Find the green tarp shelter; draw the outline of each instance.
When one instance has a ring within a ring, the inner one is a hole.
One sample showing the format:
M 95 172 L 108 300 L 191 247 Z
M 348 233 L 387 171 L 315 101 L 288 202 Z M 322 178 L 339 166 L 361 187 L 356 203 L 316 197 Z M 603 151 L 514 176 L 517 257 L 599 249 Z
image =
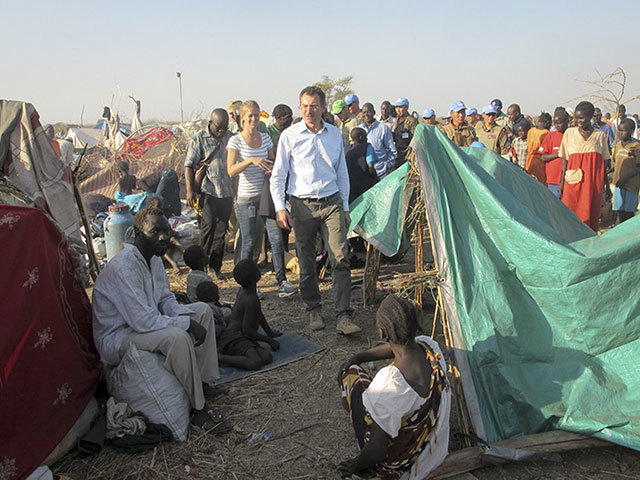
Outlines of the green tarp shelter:
M 636 365 L 640 348 L 640 220 L 639 216 L 597 236 L 543 186 L 519 168 L 486 149 L 456 147 L 435 127 L 419 125 L 412 143 L 417 159 L 446 310 L 453 332 L 456 360 L 462 376 L 465 398 L 476 434 L 490 443 L 552 429 L 562 429 L 593 436 L 640 450 L 640 367 Z M 394 241 L 390 226 L 399 225 L 393 203 L 377 207 L 376 214 L 387 215 L 374 218 L 368 204 L 395 197 L 399 194 L 380 195 L 375 189 L 402 188 L 401 177 L 385 179 L 360 198 L 351 211 L 355 226 L 393 253 Z

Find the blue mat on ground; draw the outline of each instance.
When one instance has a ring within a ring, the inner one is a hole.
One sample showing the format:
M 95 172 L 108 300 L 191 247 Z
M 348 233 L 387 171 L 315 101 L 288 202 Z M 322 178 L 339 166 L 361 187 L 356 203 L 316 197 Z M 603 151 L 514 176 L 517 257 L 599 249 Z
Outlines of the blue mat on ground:
M 283 335 L 276 338 L 280 343 L 280 349 L 272 353 L 273 359 L 272 363 L 257 371 L 249 371 L 229 366 L 221 366 L 219 367 L 221 377 L 215 383 L 220 384 L 228 383 L 243 378 L 268 371 L 298 360 L 317 352 L 323 350 L 323 347 L 299 335 L 292 332 L 284 332 Z M 260 344 L 265 346 L 269 348 L 266 344 Z

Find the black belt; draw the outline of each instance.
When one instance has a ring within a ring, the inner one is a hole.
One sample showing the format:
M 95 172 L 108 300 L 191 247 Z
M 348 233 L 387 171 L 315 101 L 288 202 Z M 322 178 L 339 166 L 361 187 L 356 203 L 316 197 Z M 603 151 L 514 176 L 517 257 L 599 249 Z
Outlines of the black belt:
M 307 201 L 324 203 L 333 200 L 338 194 L 339 196 L 339 192 L 337 192 L 333 194 L 326 197 L 319 198 L 315 198 L 307 197 L 303 198 L 291 195 L 293 196 L 290 197 L 303 201 Z

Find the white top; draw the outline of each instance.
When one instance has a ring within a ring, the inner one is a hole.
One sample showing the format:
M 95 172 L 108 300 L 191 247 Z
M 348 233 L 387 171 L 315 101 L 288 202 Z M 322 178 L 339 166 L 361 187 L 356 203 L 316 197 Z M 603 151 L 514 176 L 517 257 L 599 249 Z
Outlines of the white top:
M 170 288 L 168 280 L 161 257 L 155 255 L 151 258 L 150 267 L 136 246 L 125 243 L 122 250 L 112 259 L 100 273 L 95 284 L 92 299 L 94 341 L 102 360 L 111 365 L 116 365 L 120 362 L 119 349 L 128 335 L 133 332 L 144 333 L 155 331 L 172 326 L 187 330 L 190 325 L 190 316 L 192 312 L 188 307 L 178 304 Z
M 335 126 L 323 122 L 323 127 L 319 132 L 313 133 L 307 127 L 303 119 L 283 131 L 280 137 L 274 165 L 270 181 L 270 189 L 276 212 L 285 209 L 285 182 L 289 175 L 288 194 L 300 198 L 325 198 L 339 192 L 342 199 L 344 211 L 349 211 L 349 179 L 341 133 Z
M 407 382 L 401 372 L 394 365 L 389 365 L 378 372 L 367 389 L 362 394 L 363 404 L 373 420 L 388 434 L 393 438 L 397 436 L 404 416 L 417 410 L 427 399 L 420 397 Z M 424 449 L 413 465 L 410 471 L 401 477 L 402 480 L 424 478 L 444 460 L 448 452 L 449 430 L 449 419 L 451 400 L 450 387 L 443 390 L 435 427 Z M 446 365 L 442 353 L 437 343 L 427 336 L 419 336 L 414 340 L 428 344 L 433 352 L 440 355 L 439 363 L 446 373 Z
M 238 190 L 237 194 L 238 198 L 249 198 L 261 195 L 265 177 L 265 171 L 256 165 L 251 164 L 239 174 Z M 253 148 L 248 145 L 242 137 L 240 133 L 231 137 L 227 145 L 227 150 L 232 149 L 238 152 L 237 163 L 251 157 L 268 158 L 268 150 L 273 148 L 273 144 L 271 139 L 267 133 L 260 133 L 262 142 L 260 148 Z

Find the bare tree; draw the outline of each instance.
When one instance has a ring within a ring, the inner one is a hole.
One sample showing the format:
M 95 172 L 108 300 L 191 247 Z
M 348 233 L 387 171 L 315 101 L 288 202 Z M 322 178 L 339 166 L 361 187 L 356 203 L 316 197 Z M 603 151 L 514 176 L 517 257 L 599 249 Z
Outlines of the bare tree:
M 327 104 L 329 106 L 336 100 L 342 98 L 342 99 L 348 94 L 354 92 L 351 88 L 351 83 L 353 80 L 353 75 L 349 75 L 335 80 L 327 75 L 323 75 L 320 81 L 317 82 L 313 85 L 320 88 L 325 92 Z
M 603 104 L 613 109 L 614 113 L 618 111 L 619 106 L 640 99 L 640 95 L 631 96 L 627 96 L 626 90 L 627 76 L 624 70 L 620 66 L 613 71 L 607 74 L 603 74 L 596 70 L 597 78 L 595 79 L 579 80 L 580 82 L 590 86 L 593 90 L 585 96 L 595 102 Z M 578 98 L 585 98 L 583 96 Z

